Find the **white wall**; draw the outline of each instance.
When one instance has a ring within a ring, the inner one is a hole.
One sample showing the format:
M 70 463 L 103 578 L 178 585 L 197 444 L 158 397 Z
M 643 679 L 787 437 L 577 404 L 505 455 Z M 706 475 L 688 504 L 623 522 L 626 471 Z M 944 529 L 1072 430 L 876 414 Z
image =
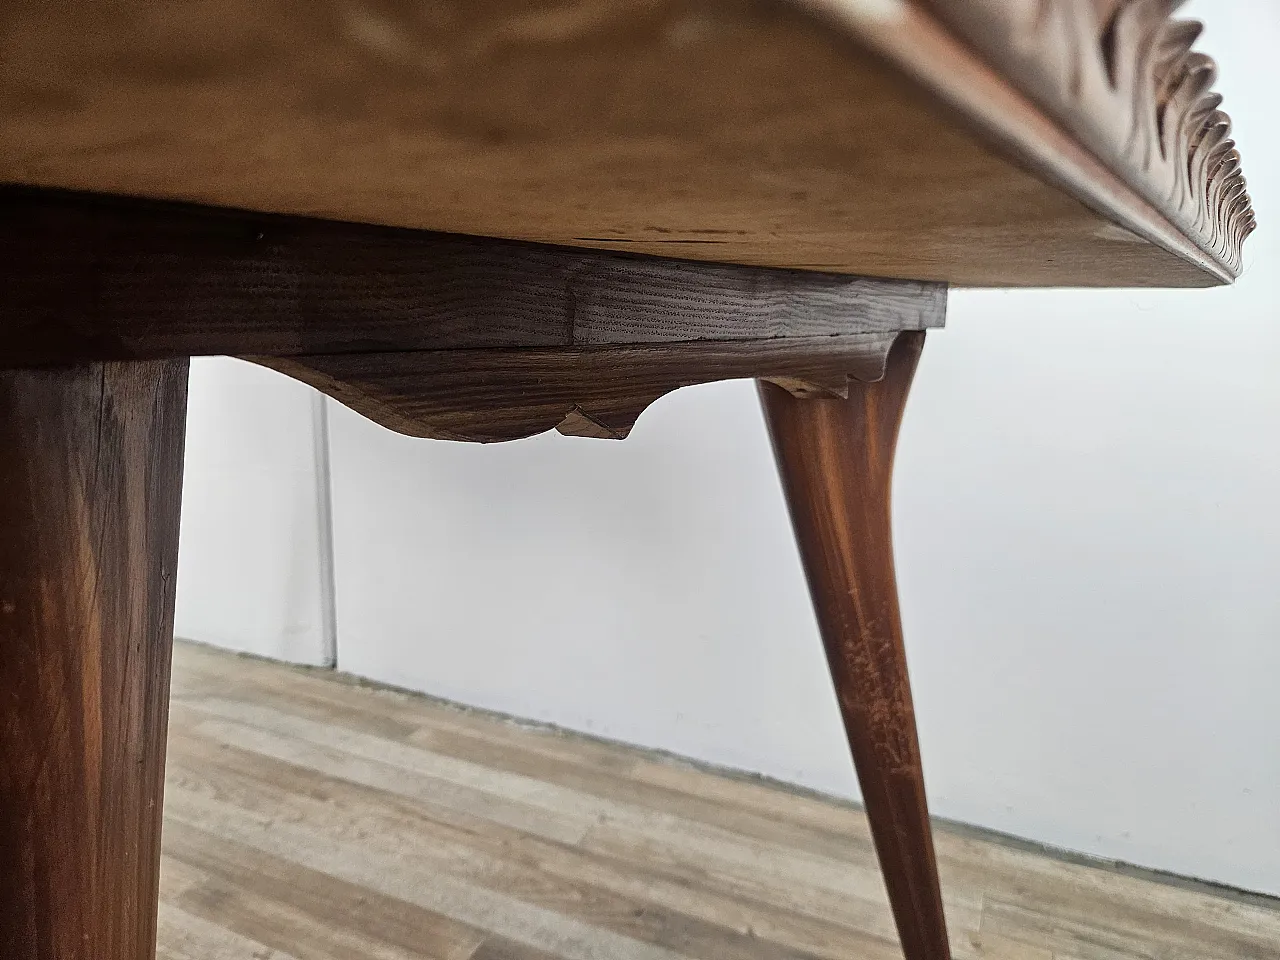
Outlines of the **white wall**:
M 1249 273 L 1236 288 L 1204 292 L 957 292 L 947 331 L 931 336 L 902 438 L 895 507 L 901 588 L 932 802 L 936 813 L 1089 853 L 1280 894 L 1280 412 L 1280 150 L 1274 118 L 1280 14 L 1267 0 L 1189 6 L 1211 24 L 1205 46 L 1227 63 L 1220 85 L 1235 115 L 1263 228 L 1248 246 Z M 857 792 L 751 387 L 739 382 L 687 390 L 654 406 L 625 445 L 548 436 L 489 448 L 399 438 L 336 406 L 332 422 L 340 667 L 374 678 L 853 796 Z
M 313 390 L 272 371 L 229 358 L 196 358 L 191 366 L 175 633 L 184 638 L 291 661 L 320 664 L 329 656 L 326 632 L 327 593 L 323 583 L 328 551 L 321 549 L 321 533 L 327 533 L 317 481 Z
M 752 387 L 743 382 L 694 388 L 656 403 L 624 444 L 547 435 L 514 443 L 482 446 L 414 440 L 383 430 L 336 404 L 331 419 L 340 668 L 479 705 L 847 792 L 853 786 L 841 729 Z

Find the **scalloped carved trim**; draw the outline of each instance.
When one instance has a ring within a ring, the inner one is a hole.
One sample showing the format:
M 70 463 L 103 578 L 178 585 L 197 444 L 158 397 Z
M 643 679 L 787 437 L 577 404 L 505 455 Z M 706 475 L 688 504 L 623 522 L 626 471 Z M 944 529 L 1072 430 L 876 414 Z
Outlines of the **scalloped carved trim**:
M 624 439 L 643 410 L 663 395 L 685 386 L 730 379 L 757 378 L 771 381 L 799 396 L 848 396 L 849 380 L 876 381 L 883 377 L 888 353 L 899 336 L 897 332 L 835 336 L 639 344 L 567 348 L 456 350 L 281 357 L 243 357 L 307 383 L 381 425 L 410 436 L 480 442 L 514 440 L 557 428 L 563 434 L 609 439 Z
M 1212 91 L 1217 69 L 1213 59 L 1192 49 L 1203 29 L 1200 23 L 1172 17 L 1183 0 L 911 0 L 951 28 L 1009 78 L 1205 250 L 1238 276 L 1243 243 L 1256 225 L 1228 115 L 1219 109 L 1222 97 Z

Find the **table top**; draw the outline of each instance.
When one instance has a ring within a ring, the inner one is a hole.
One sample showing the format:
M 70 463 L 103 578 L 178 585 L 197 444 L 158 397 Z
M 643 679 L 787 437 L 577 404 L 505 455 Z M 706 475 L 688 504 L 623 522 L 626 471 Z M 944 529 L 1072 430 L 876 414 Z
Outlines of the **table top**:
M 0 183 L 78 190 L 710 261 L 996 286 L 1205 286 L 1233 279 L 1254 219 L 1209 59 L 1191 49 L 1199 27 L 1169 18 L 1170 3 L 1117 0 L 474 0 L 9 0 L 0 12 Z

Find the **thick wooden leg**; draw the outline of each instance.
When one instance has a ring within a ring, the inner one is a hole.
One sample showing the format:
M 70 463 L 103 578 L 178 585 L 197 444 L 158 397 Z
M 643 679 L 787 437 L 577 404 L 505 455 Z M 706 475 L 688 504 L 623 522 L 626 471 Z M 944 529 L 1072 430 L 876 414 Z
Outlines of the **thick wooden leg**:
M 885 379 L 872 384 L 851 383 L 849 399 L 797 398 L 777 386 L 761 382 L 761 397 L 875 841 L 904 952 L 908 960 L 949 960 L 950 956 L 927 807 L 899 613 L 890 534 L 890 491 L 894 450 L 901 417 L 925 334 L 901 334 L 890 354 Z
M 185 417 L 187 362 L 183 360 L 0 372 L 0 955 L 7 960 L 148 960 L 154 959 L 167 707 Z

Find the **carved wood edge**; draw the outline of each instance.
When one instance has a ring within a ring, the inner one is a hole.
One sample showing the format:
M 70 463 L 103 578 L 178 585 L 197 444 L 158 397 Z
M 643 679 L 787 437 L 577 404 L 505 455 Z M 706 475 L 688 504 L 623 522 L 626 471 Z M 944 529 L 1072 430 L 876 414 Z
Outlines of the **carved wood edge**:
M 1257 226 L 1227 114 L 1220 109 L 1223 97 L 1211 90 L 1217 74 L 1213 59 L 1193 49 L 1203 25 L 1173 17 L 1182 0 L 801 0 L 822 15 L 852 26 L 858 35 L 1008 147 L 1014 155 L 1057 180 L 1083 200 L 1136 233 L 1217 272 L 1225 280 L 1240 275 L 1243 243 Z M 1089 155 L 1078 155 L 1029 111 L 1017 111 L 1017 98 L 985 81 L 980 69 L 964 63 L 968 50 L 1050 119 Z M 1106 186 L 1090 169 L 1095 159 L 1137 196 Z
M 849 380 L 876 381 L 884 376 L 886 360 L 899 332 L 834 336 L 542 348 L 425 351 L 281 357 L 244 357 L 309 384 L 383 426 L 410 436 L 481 442 L 512 440 L 556 429 L 563 434 L 608 439 L 624 439 L 644 409 L 664 395 L 687 385 L 752 377 L 776 383 L 798 396 L 848 396 Z

